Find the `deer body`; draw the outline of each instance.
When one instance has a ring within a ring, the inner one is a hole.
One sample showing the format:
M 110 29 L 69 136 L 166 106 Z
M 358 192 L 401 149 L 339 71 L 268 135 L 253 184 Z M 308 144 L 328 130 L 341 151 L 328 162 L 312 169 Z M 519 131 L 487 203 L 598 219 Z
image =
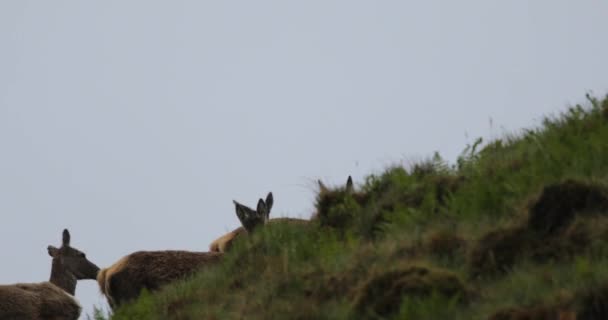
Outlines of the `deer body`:
M 234 240 L 240 236 L 247 233 L 243 227 L 239 227 L 239 228 L 227 233 L 220 237 L 215 240 L 210 244 L 209 249 L 212 252 L 225 252 L 229 250 Z
M 61 319 L 78 319 L 81 312 L 81 307 L 74 297 L 61 288 L 50 282 L 44 282 L 40 283 L 31 283 L 0 286 L 0 319 L 24 320 Z
M 138 297 L 142 290 L 155 291 L 172 282 L 192 275 L 205 266 L 211 265 L 221 260 L 222 253 L 179 251 L 138 251 L 124 257 L 111 266 L 100 271 L 97 280 L 101 291 L 106 297 L 110 305 L 113 309 Z
M 0 320 L 76 320 L 80 316 L 81 306 L 74 297 L 77 280 L 86 279 L 95 279 L 99 268 L 88 260 L 83 253 L 69 246 L 70 236 L 68 230 L 64 230 L 62 248 L 48 247 L 49 254 L 53 259 L 50 281 L 38 283 L 23 283 L 11 285 L 0 285 Z
M 223 253 L 228 251 L 236 239 L 247 234 L 247 230 L 242 226 L 226 234 L 215 240 L 211 243 L 209 247 L 211 252 L 221 252 Z M 268 220 L 267 224 L 282 223 L 299 223 L 304 224 L 309 223 L 309 220 L 294 218 L 285 217 L 281 217 Z

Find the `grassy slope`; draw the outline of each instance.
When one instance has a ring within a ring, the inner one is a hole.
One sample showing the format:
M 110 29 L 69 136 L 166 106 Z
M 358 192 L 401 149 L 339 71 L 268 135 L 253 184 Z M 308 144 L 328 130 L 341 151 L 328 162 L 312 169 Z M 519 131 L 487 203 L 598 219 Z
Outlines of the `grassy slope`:
M 117 311 L 113 319 L 492 319 L 569 319 L 577 312 L 579 319 L 594 319 L 606 316 L 606 305 L 595 301 L 608 301 L 608 219 L 604 185 L 608 183 L 608 100 L 589 98 L 589 106 L 571 108 L 561 116 L 546 119 L 541 127 L 486 144 L 480 151 L 475 145 L 467 147 L 456 165 L 449 166 L 439 156 L 408 169 L 393 167 L 378 175 L 371 175 L 354 195 L 340 188 L 321 193 L 318 198 L 319 219 L 311 225 L 270 225 L 239 242 L 219 267 L 202 272 L 188 281 L 177 283 L 154 295 L 145 294 L 135 303 Z

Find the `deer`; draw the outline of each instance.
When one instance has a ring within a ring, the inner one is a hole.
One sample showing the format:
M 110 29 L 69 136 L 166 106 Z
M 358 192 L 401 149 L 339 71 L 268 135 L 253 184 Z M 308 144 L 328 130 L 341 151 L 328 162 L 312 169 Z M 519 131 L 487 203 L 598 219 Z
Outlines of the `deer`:
M 267 193 L 266 200 L 259 199 L 256 209 L 256 211 L 238 202 L 233 200 L 235 207 L 236 214 L 242 225 L 218 238 L 211 243 L 209 247 L 210 251 L 224 253 L 230 250 L 235 240 L 250 233 L 259 226 L 269 223 L 278 223 L 282 222 L 293 223 L 308 223 L 308 220 L 285 217 L 269 219 L 270 212 L 272 208 L 274 201 L 272 192 Z
M 351 193 L 354 192 L 354 185 L 353 181 L 352 176 L 349 175 L 345 184 L 344 189 L 347 193 Z M 321 180 L 317 180 L 317 181 L 319 188 L 319 194 L 322 195 L 326 193 L 332 192 L 332 190 L 326 186 L 325 185 Z
M 150 292 L 158 291 L 167 285 L 176 281 L 185 279 L 192 276 L 198 271 L 216 264 L 221 260 L 223 254 L 216 252 L 201 252 L 178 250 L 161 250 L 159 251 L 137 251 L 123 257 L 109 267 L 101 269 L 97 277 L 97 281 L 101 292 L 106 298 L 112 310 L 116 310 L 119 307 L 136 299 L 144 289 Z
M 74 296 L 78 280 L 95 279 L 99 270 L 97 266 L 86 258 L 85 254 L 77 249 L 70 246 L 70 232 L 64 228 L 62 236 L 62 245 L 59 249 L 51 245 L 47 247 L 48 254 L 52 257 L 52 264 L 50 280 L 46 282 L 34 283 L 20 283 L 9 285 L 0 285 L 0 319 L 31 320 L 76 320 L 80 316 L 82 308 Z

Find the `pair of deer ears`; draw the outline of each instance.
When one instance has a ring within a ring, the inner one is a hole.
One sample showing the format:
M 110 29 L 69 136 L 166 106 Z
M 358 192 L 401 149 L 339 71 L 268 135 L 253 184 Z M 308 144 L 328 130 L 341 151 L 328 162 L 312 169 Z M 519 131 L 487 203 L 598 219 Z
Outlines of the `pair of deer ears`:
M 264 200 L 260 198 L 257 205 L 256 211 L 260 214 L 264 213 L 267 217 L 268 216 L 272 208 L 273 204 L 274 201 L 272 192 L 269 192 L 266 198 L 266 200 Z
M 241 222 L 243 226 L 248 232 L 253 230 L 257 225 L 265 223 L 267 221 L 274 202 L 272 192 L 269 192 L 265 200 L 259 199 L 256 210 L 252 210 L 252 209 L 233 200 L 237 216 Z
M 70 245 L 70 241 L 71 237 L 69 231 L 66 229 L 63 230 L 62 239 L 62 247 L 67 247 Z M 55 247 L 51 245 L 50 244 L 47 248 L 48 254 L 52 257 L 57 257 L 60 249 Z
M 260 198 L 257 204 L 256 210 L 255 211 L 246 206 L 241 204 L 236 201 L 232 200 L 235 205 L 237 212 L 237 216 L 239 215 L 239 211 L 246 210 L 250 211 L 251 212 L 255 212 L 259 215 L 264 215 L 268 216 L 272 208 L 273 204 L 274 201 L 272 192 L 269 192 L 266 198 L 266 200 L 264 200 Z
M 349 175 L 347 180 L 345 188 L 346 192 L 351 193 L 353 190 L 354 192 L 354 186 L 353 181 L 351 176 Z M 319 188 L 321 193 L 324 193 L 329 191 L 329 189 L 320 181 L 322 180 L 318 180 Z

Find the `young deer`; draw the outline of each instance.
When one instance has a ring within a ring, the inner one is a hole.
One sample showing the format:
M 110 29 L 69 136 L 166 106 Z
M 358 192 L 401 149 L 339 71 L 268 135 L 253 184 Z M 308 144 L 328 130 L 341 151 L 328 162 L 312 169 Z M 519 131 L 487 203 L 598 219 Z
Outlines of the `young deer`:
M 84 253 L 70 246 L 70 234 L 66 228 L 63 232 L 63 239 L 61 247 L 48 246 L 48 253 L 53 258 L 50 281 L 38 283 L 22 283 L 11 285 L 0 285 L 0 319 L 39 320 L 51 319 L 76 320 L 80 316 L 81 306 L 74 297 L 77 280 L 90 279 L 96 279 L 99 268 L 87 259 Z
M 210 251 L 215 252 L 224 252 L 228 251 L 236 239 L 253 231 L 256 227 L 270 223 L 284 222 L 297 223 L 307 223 L 307 220 L 286 217 L 282 218 L 269 219 L 269 215 L 273 205 L 273 196 L 272 192 L 269 192 L 265 200 L 259 199 L 257 206 L 257 210 L 252 209 L 233 200 L 237 216 L 241 222 L 242 226 L 228 233 L 213 241 L 210 245 Z

